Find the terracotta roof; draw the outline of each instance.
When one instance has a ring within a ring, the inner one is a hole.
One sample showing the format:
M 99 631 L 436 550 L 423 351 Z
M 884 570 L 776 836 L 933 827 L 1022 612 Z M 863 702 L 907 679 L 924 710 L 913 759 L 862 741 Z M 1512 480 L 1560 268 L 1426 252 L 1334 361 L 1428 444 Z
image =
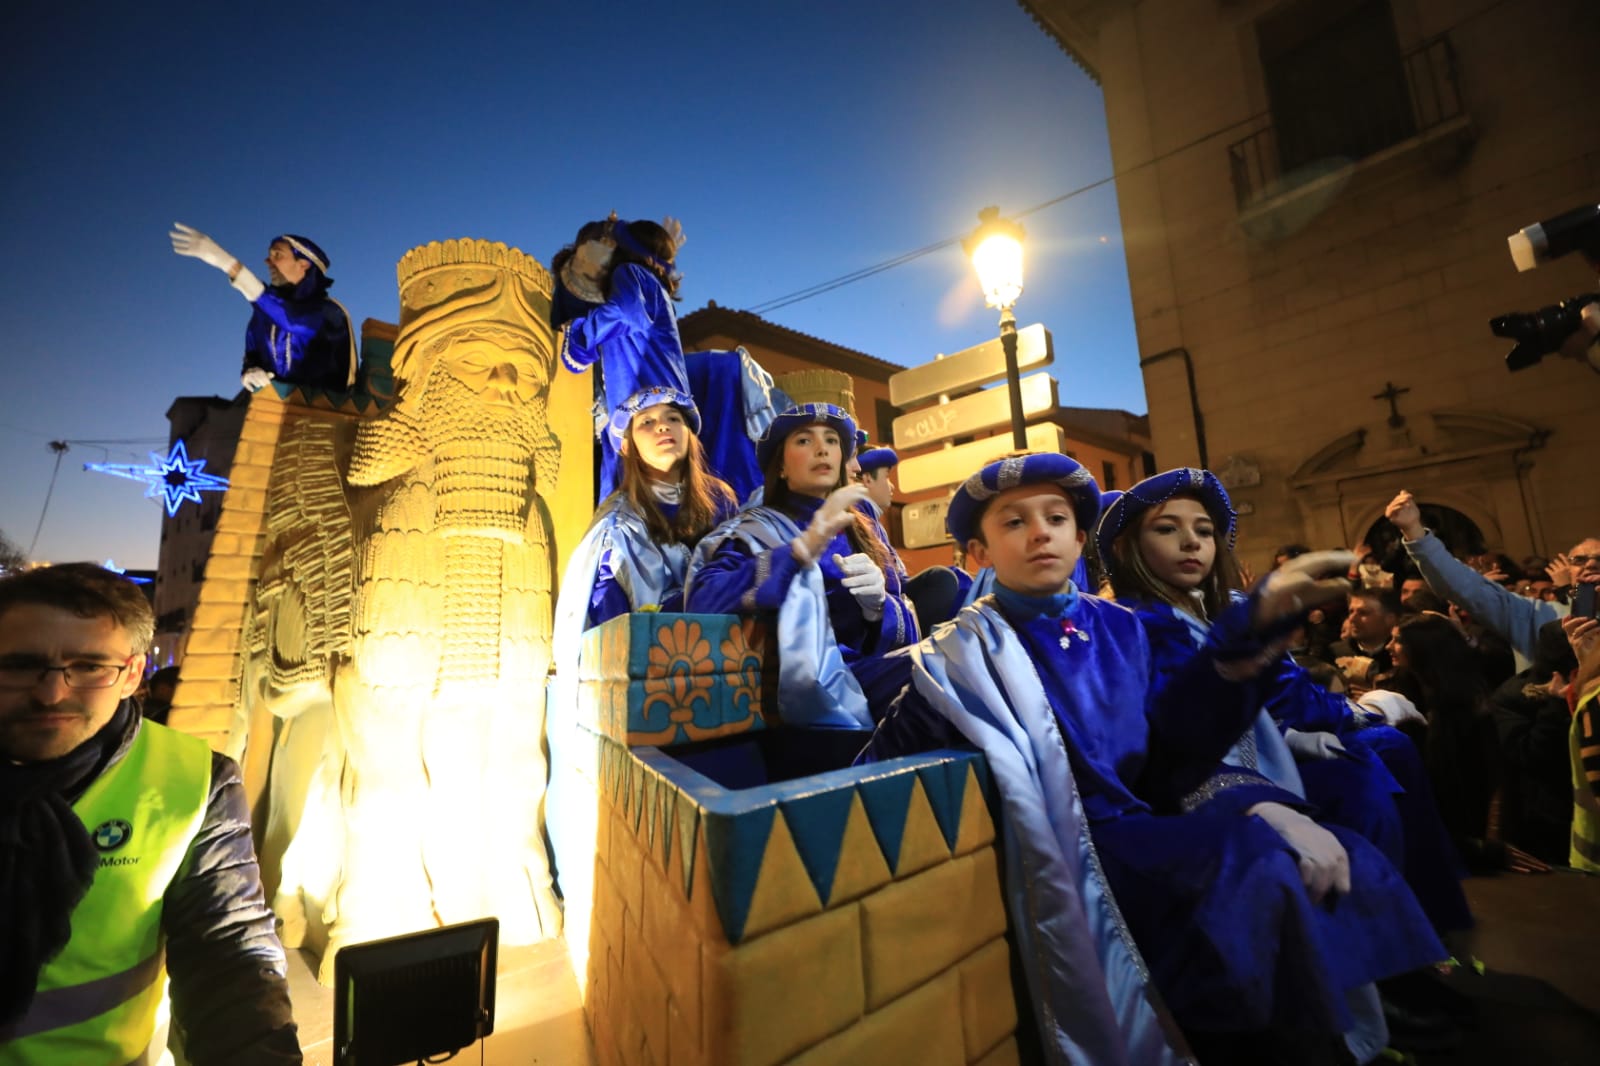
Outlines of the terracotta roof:
M 755 344 L 796 356 L 819 366 L 875 381 L 887 381 L 888 377 L 907 368 L 849 348 L 770 322 L 751 312 L 720 307 L 713 300 L 705 307 L 680 317 L 678 321 L 680 337 L 686 350 L 694 350 L 712 336 L 727 336 L 737 343 Z

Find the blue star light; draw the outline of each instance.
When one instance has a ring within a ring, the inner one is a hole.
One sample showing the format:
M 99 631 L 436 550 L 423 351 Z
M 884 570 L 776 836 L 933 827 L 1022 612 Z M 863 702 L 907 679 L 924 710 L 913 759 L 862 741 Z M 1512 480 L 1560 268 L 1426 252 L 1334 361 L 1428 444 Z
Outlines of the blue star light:
M 174 443 L 165 458 L 155 451 L 150 453 L 152 466 L 144 466 L 98 463 L 85 463 L 84 469 L 147 482 L 146 498 L 164 498 L 167 514 L 172 517 L 185 499 L 200 503 L 202 491 L 222 491 L 228 488 L 228 479 L 205 473 L 206 459 L 190 460 L 187 454 L 185 442 L 180 439 Z

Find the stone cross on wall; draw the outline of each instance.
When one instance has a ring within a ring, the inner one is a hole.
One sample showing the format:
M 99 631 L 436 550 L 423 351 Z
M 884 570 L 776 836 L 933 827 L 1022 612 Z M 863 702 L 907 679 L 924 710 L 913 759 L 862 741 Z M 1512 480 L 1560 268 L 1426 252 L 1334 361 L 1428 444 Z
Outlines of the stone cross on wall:
M 1391 382 L 1386 381 L 1385 389 L 1370 398 L 1387 400 L 1390 407 L 1390 414 L 1386 423 L 1392 428 L 1398 429 L 1404 426 L 1406 422 L 1405 418 L 1398 412 L 1397 400 L 1399 396 L 1411 391 L 1410 387 L 1398 388 Z

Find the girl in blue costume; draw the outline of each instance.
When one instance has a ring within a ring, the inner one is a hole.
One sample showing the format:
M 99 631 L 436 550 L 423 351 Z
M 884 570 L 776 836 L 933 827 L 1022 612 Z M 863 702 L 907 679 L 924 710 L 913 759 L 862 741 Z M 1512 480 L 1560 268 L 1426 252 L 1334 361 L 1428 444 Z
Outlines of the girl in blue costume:
M 565 249 L 556 256 L 558 284 L 552 304 L 553 324 L 566 325 L 561 348 L 562 363 L 576 374 L 599 362 L 597 397 L 605 418 L 641 389 L 661 386 L 694 397 L 706 423 L 702 441 L 712 470 L 731 485 L 742 500 L 759 484 L 760 476 L 751 443 L 772 419 L 772 379 L 744 350 L 683 353 L 674 305 L 682 278 L 675 270 L 675 257 L 683 239 L 681 227 L 668 218 L 665 225 L 647 221 L 610 220 L 585 225 L 571 254 Z M 600 497 L 609 495 L 619 481 L 619 455 L 608 436 L 601 434 Z
M 790 725 L 870 727 L 876 717 L 869 707 L 883 709 L 905 684 L 910 668 L 909 658 L 887 654 L 917 640 L 916 622 L 875 524 L 864 511 L 865 487 L 848 482 L 847 465 L 856 444 L 856 427 L 849 415 L 834 405 L 816 403 L 792 407 L 776 418 L 757 446 L 765 476 L 762 505 L 749 507 L 705 539 L 697 550 L 688 579 L 687 604 L 695 612 L 776 615 L 779 667 L 778 701 L 783 720 Z
M 1037 454 L 1002 459 L 969 478 L 952 499 L 946 525 L 976 563 L 994 567 L 997 589 L 919 645 L 912 684 L 878 729 L 864 756 L 876 760 L 959 743 L 983 750 L 1000 794 L 1007 895 L 1046 1061 L 1143 1064 L 1186 1061 L 1185 1035 L 1206 1063 L 1347 1061 L 1339 1034 L 1353 1028 L 1350 999 L 1370 1014 L 1370 982 L 1441 959 L 1445 953 L 1396 871 L 1378 851 L 1348 830 L 1320 828 L 1302 813 L 1305 802 L 1254 772 L 1221 767 L 1220 759 L 1251 724 L 1261 702 L 1257 678 L 1272 668 L 1303 609 L 1339 593 L 1344 583 L 1316 578 L 1348 567 L 1348 552 L 1307 556 L 1274 574 L 1252 598 L 1217 616 L 1202 649 L 1168 673 L 1156 669 L 1142 626 L 1127 608 L 1080 593 L 1069 579 L 1100 500 L 1089 474 L 1065 455 Z M 1381 1016 L 1357 1053 L 1365 1061 L 1382 1050 Z
M 1379 848 L 1402 871 L 1439 932 L 1469 928 L 1472 920 L 1460 884 L 1461 872 L 1430 789 L 1420 754 L 1406 735 L 1374 721 L 1366 712 L 1317 683 L 1287 655 L 1272 674 L 1262 678 L 1263 704 L 1254 724 L 1223 761 L 1256 770 L 1286 790 L 1308 798 L 1320 820 L 1353 829 Z M 1107 494 L 1108 505 L 1096 531 L 1096 545 L 1119 601 L 1134 610 L 1145 628 L 1158 671 L 1169 672 L 1204 644 L 1209 621 L 1242 593 L 1239 568 L 1231 548 L 1237 528 L 1230 500 L 1220 481 L 1209 471 L 1181 468 L 1149 478 L 1121 494 Z
M 673 389 L 652 388 L 636 393 L 614 411 L 608 431 L 622 462 L 622 486 L 601 503 L 591 525 L 570 558 L 560 584 L 553 631 L 554 678 L 547 722 L 547 738 L 551 753 L 546 826 L 557 864 L 557 883 L 567 906 L 569 937 L 577 937 L 576 950 L 587 950 L 587 925 L 596 827 L 593 803 L 582 802 L 597 775 L 593 741 L 585 744 L 573 725 L 578 719 L 577 665 L 583 631 L 626 612 L 643 609 L 682 610 L 684 576 L 694 544 L 712 528 L 735 513 L 737 506 L 731 489 L 709 471 L 697 435 L 701 421 L 692 397 Z M 589 778 L 587 789 L 579 785 L 574 774 Z
M 683 610 L 683 581 L 693 547 L 709 530 L 736 514 L 738 504 L 730 487 L 709 471 L 698 435 L 702 424 L 692 397 L 671 388 L 653 387 L 638 392 L 614 411 L 608 433 L 622 461 L 621 486 L 600 504 L 589 529 L 571 557 L 561 583 L 557 631 L 581 632 L 620 614 L 649 606 L 666 612 Z

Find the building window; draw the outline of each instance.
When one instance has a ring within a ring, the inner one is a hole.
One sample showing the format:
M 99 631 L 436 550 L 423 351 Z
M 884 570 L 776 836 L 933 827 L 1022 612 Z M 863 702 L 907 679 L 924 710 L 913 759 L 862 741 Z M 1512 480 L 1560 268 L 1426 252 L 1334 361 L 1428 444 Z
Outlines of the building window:
M 1104 491 L 1118 490 L 1117 468 L 1115 463 L 1111 461 L 1102 461 L 1102 474 L 1100 488 Z
M 1417 134 L 1405 73 L 1389 0 L 1298 0 L 1281 6 L 1257 22 L 1257 37 L 1282 174 L 1326 159 L 1344 162 L 1362 159 Z

